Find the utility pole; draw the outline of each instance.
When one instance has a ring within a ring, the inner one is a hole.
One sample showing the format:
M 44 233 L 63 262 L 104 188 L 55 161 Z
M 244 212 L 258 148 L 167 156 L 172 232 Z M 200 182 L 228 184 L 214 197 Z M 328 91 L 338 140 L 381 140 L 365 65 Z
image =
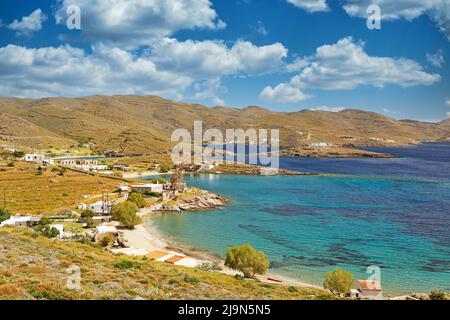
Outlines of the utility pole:
M 103 216 L 105 212 L 105 198 L 104 191 L 102 191 L 102 212 Z
M 109 214 L 110 213 L 109 206 L 109 194 L 107 191 L 106 196 L 106 205 L 105 203 L 106 214 Z
M 4 186 L 3 193 L 3 209 L 6 209 L 6 186 Z

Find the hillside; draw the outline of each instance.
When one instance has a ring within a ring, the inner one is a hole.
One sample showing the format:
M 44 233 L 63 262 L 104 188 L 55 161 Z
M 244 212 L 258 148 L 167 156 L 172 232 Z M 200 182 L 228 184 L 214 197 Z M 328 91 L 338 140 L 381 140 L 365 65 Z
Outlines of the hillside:
M 447 120 L 440 123 L 427 123 L 415 121 L 398 121 L 375 113 L 358 110 L 346 110 L 339 112 L 332 112 L 305 110 L 297 112 L 274 112 L 255 106 L 239 109 L 222 107 L 208 108 L 200 105 L 180 103 L 153 96 L 94 96 L 79 98 L 48 98 L 35 100 L 0 98 L 0 105 L 0 145 L 14 145 L 21 148 L 45 149 L 49 147 L 68 147 L 89 142 L 93 143 L 95 151 L 117 150 L 125 155 L 142 154 L 162 154 L 171 149 L 170 137 L 173 131 L 178 128 L 192 129 L 194 120 L 203 120 L 204 129 L 215 127 L 224 130 L 228 128 L 280 128 L 281 148 L 297 150 L 311 144 L 324 142 L 335 146 L 400 145 L 445 139 L 450 135 L 450 127 Z
M 0 231 L 0 251 L 3 258 L 0 262 L 0 299 L 151 299 L 303 299 L 333 299 L 331 295 L 321 290 L 277 285 L 271 285 L 252 280 L 240 280 L 227 275 L 175 266 L 164 263 L 150 261 L 143 258 L 135 258 L 113 255 L 95 246 L 73 242 L 63 242 L 33 235 L 32 231 L 27 231 L 3 228 Z M 66 285 L 68 276 L 67 267 L 77 266 L 81 269 L 80 280 L 80 290 L 69 290 Z

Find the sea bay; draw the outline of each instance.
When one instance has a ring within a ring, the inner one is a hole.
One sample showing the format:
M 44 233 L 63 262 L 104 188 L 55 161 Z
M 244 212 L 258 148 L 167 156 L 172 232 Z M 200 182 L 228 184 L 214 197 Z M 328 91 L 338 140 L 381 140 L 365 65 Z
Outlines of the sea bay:
M 196 213 L 166 214 L 152 218 L 149 223 L 159 231 L 177 241 L 224 256 L 227 247 L 248 242 L 267 253 L 271 262 L 271 272 L 316 284 L 322 284 L 324 273 L 340 267 L 350 270 L 360 280 L 370 276 L 365 272 L 368 266 L 375 265 L 381 267 L 381 280 L 386 294 L 399 294 L 413 292 L 427 292 L 433 289 L 450 290 L 450 143 L 429 143 L 404 148 L 377 148 L 377 151 L 389 152 L 397 157 L 390 159 L 337 159 L 281 158 L 281 167 L 286 169 L 331 174 L 323 176 L 246 176 L 208 175 L 186 176 L 187 184 L 223 195 L 231 201 L 229 205 L 217 210 Z

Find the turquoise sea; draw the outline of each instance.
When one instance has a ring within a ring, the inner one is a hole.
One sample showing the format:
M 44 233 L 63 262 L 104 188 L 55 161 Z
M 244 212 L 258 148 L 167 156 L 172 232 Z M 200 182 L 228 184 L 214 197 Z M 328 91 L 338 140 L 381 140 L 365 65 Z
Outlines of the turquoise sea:
M 413 292 L 427 292 L 434 288 L 450 291 L 450 143 L 431 143 L 407 148 L 384 148 L 380 149 L 399 157 L 392 159 L 325 159 L 281 158 L 281 167 L 293 170 L 334 174 L 329 176 L 277 176 L 271 177 L 212 175 L 187 176 L 186 180 L 191 185 L 220 194 L 231 200 L 230 205 L 218 210 L 195 213 L 171 213 L 152 218 L 149 222 L 161 232 L 177 241 L 224 256 L 227 247 L 248 242 L 258 249 L 267 253 L 271 262 L 271 272 L 316 284 L 322 284 L 324 273 L 339 267 L 352 271 L 356 278 L 367 279 L 367 266 L 376 265 L 381 267 L 381 279 L 385 294 L 399 294 Z

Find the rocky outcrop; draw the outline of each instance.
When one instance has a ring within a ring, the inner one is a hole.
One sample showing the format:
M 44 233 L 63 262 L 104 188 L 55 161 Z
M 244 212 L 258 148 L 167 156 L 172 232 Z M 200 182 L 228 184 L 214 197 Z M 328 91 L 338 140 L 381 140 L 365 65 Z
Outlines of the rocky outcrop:
M 284 169 L 278 169 L 267 167 L 263 167 L 255 165 L 237 164 L 223 164 L 208 172 L 211 174 L 216 174 L 239 175 L 260 175 L 264 176 L 285 175 L 297 175 L 295 176 L 304 175 L 313 175 L 315 174 L 296 171 L 292 171 Z
M 302 148 L 284 150 L 281 152 L 281 156 L 288 157 L 299 157 L 322 158 L 392 158 L 392 155 L 384 153 L 380 153 L 351 148 L 343 147 L 331 147 L 315 148 L 306 147 Z
M 163 211 L 185 211 L 206 210 L 213 209 L 227 204 L 229 202 L 222 197 L 218 195 L 210 193 L 206 191 L 202 191 L 201 193 L 196 194 L 191 197 L 185 197 L 176 200 L 176 204 L 171 204 L 163 205 L 162 208 Z

